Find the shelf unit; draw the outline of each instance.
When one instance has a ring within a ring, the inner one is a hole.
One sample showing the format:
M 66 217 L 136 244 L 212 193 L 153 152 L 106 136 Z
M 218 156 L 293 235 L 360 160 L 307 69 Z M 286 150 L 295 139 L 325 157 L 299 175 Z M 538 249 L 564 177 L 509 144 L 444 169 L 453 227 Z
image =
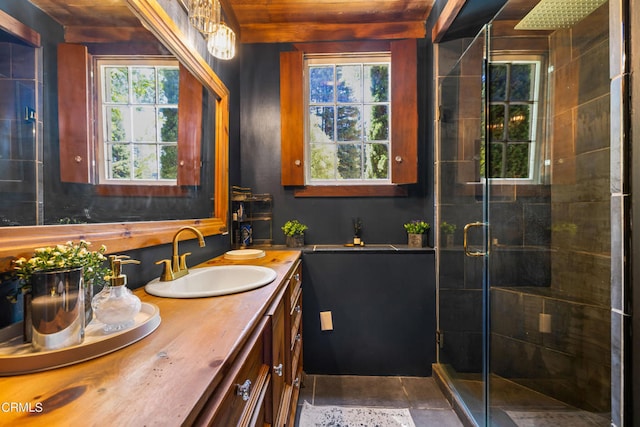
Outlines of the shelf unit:
M 232 231 L 231 236 L 233 248 L 241 248 L 249 246 L 272 246 L 273 242 L 273 230 L 272 226 L 273 210 L 273 198 L 271 194 L 254 194 L 249 191 L 238 192 L 234 191 L 231 198 L 232 204 Z M 251 240 L 249 243 L 243 242 L 242 231 L 245 226 L 249 226 L 251 230 Z

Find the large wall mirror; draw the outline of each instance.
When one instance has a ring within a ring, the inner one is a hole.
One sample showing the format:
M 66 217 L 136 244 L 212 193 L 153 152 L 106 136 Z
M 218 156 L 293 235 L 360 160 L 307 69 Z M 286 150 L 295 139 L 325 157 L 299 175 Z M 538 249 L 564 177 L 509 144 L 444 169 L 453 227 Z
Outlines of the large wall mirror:
M 9 0 L 0 7 L 0 85 L 3 93 L 12 95 L 10 102 L 0 101 L 0 258 L 29 254 L 34 248 L 69 240 L 85 239 L 106 244 L 110 253 L 167 243 L 181 225 L 195 225 L 207 236 L 226 231 L 228 203 L 228 90 L 213 70 L 198 45 L 199 34 L 192 34 L 185 25 L 186 13 L 177 0 L 127 0 L 101 5 L 92 0 L 82 0 L 71 5 L 67 1 Z M 155 105 L 105 107 L 101 102 L 109 90 L 131 93 L 134 99 L 141 92 L 152 93 Z M 125 144 L 110 143 L 126 134 L 143 134 L 142 144 L 123 155 Z M 155 172 L 141 160 L 155 154 L 160 168 Z M 145 117 L 157 122 L 156 128 L 136 129 Z M 97 76 L 111 72 L 112 78 L 105 86 L 99 86 Z M 141 57 L 159 59 L 159 68 L 140 61 Z M 129 89 L 116 87 L 115 81 L 126 81 Z M 122 59 L 134 59 L 133 65 L 121 66 Z M 131 181 L 117 180 L 127 173 L 131 175 Z M 179 88 L 180 98 L 172 96 Z M 92 26 L 91 19 L 100 20 Z M 158 139 L 154 145 L 147 140 Z

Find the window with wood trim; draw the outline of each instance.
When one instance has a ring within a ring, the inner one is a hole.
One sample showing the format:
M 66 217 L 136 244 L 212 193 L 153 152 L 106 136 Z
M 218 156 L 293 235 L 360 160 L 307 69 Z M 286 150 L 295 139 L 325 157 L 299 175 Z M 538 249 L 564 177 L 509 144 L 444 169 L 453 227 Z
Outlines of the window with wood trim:
M 98 127 L 97 136 L 99 149 L 97 153 L 99 176 L 99 183 L 104 184 L 155 185 L 168 185 L 177 183 L 179 71 L 178 64 L 176 60 L 148 59 L 99 58 L 96 62 L 97 80 Z
M 396 184 L 417 183 L 417 127 L 417 45 L 414 39 L 394 41 L 377 41 L 358 43 L 328 43 L 296 45 L 297 51 L 281 52 L 281 134 L 282 186 L 298 186 L 296 196 L 389 196 L 406 194 L 406 189 Z M 351 71 L 364 70 L 368 73 L 379 64 L 381 55 L 388 57 L 382 63 L 390 61 L 389 86 L 390 100 L 368 98 L 359 103 L 348 97 L 341 102 L 338 89 L 322 99 L 310 97 L 311 74 L 331 71 L 333 82 L 326 85 L 340 88 L 340 63 L 348 65 Z M 347 138 L 340 137 L 340 120 L 347 117 L 345 108 L 355 114 L 360 112 L 362 119 L 347 127 L 355 132 Z M 386 112 L 372 121 L 384 122 L 388 133 L 367 133 L 366 122 L 371 126 L 372 120 L 367 121 L 365 111 Z M 315 130 L 312 111 L 321 111 L 325 116 L 322 147 L 311 135 Z M 327 155 L 322 161 L 331 163 L 334 167 L 314 169 L 313 160 L 318 148 Z M 355 62 L 353 57 L 360 57 L 364 51 L 367 56 Z M 375 159 L 378 163 L 375 170 L 370 167 Z M 341 167 L 340 151 L 345 162 Z M 384 180 L 371 179 L 385 175 Z M 310 60 L 305 66 L 305 56 Z M 341 108 L 344 114 L 338 114 Z
M 92 57 L 84 45 L 62 44 L 58 48 L 60 160 L 62 182 L 88 183 L 115 188 L 124 185 L 130 187 L 148 188 L 150 183 L 166 195 L 177 195 L 182 193 L 171 190 L 179 186 L 198 186 L 200 181 L 203 88 L 199 81 L 173 59 L 168 67 L 167 59 L 151 58 L 152 65 L 143 57 L 109 58 L 104 61 L 99 57 Z M 122 77 L 126 83 L 117 88 L 106 86 L 118 102 L 101 104 L 106 95 L 99 76 Z M 155 172 L 141 165 L 145 162 L 136 161 L 135 156 L 147 150 L 148 158 L 153 157 L 156 164 Z M 129 194 L 133 188 L 123 192 L 117 189 L 114 194 Z M 103 188 L 99 192 L 104 195 L 114 192 Z M 134 119 L 136 114 L 146 116 L 146 120 Z M 141 133 L 140 123 L 145 123 L 146 132 Z M 135 143 L 142 143 L 145 147 L 131 148 Z M 132 83 L 135 73 L 140 77 L 137 83 Z M 164 79 L 167 85 L 163 88 L 158 85 Z M 92 104 L 94 97 L 99 99 L 100 103 Z M 129 171 L 129 179 L 124 178 L 125 171 Z M 145 102 L 136 104 L 141 97 Z M 114 160 L 122 162 L 115 166 Z

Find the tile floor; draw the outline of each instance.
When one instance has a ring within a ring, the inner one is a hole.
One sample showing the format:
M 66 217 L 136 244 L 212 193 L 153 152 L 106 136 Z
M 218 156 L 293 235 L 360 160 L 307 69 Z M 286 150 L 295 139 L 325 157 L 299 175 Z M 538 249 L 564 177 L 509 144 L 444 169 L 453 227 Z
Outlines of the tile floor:
M 416 427 L 432 426 L 445 427 L 460 427 L 462 424 L 438 387 L 433 378 L 401 377 L 306 375 L 298 400 L 298 415 L 305 400 L 314 405 L 373 406 L 392 408 L 409 408 Z M 296 427 L 308 427 L 300 426 L 296 421 Z

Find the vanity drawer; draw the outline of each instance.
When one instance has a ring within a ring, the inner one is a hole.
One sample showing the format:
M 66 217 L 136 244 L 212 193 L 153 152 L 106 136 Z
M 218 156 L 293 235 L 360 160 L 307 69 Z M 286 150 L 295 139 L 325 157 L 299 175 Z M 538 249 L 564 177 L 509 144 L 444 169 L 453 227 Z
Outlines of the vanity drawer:
M 291 406 L 289 414 L 289 418 L 287 426 L 295 426 L 295 421 L 297 409 L 298 399 L 303 379 L 303 373 L 302 364 L 300 363 L 293 381 L 292 386 Z
M 291 343 L 290 350 L 293 350 L 296 341 L 298 341 L 301 339 L 302 329 L 302 291 L 300 288 L 298 294 L 292 306 L 290 313 L 290 329 Z
M 196 425 L 233 426 L 242 425 L 248 425 L 259 416 L 264 413 L 263 406 L 270 378 L 269 367 L 265 362 L 265 344 L 265 336 L 271 336 L 265 333 L 270 325 L 270 320 L 265 317 L 243 349 L 222 382 L 207 403 L 196 421 Z
M 291 305 L 292 308 L 295 307 L 295 300 L 301 288 L 302 284 L 302 267 L 300 259 L 296 265 L 292 273 L 289 278 L 290 282 L 289 287 L 290 291 Z

